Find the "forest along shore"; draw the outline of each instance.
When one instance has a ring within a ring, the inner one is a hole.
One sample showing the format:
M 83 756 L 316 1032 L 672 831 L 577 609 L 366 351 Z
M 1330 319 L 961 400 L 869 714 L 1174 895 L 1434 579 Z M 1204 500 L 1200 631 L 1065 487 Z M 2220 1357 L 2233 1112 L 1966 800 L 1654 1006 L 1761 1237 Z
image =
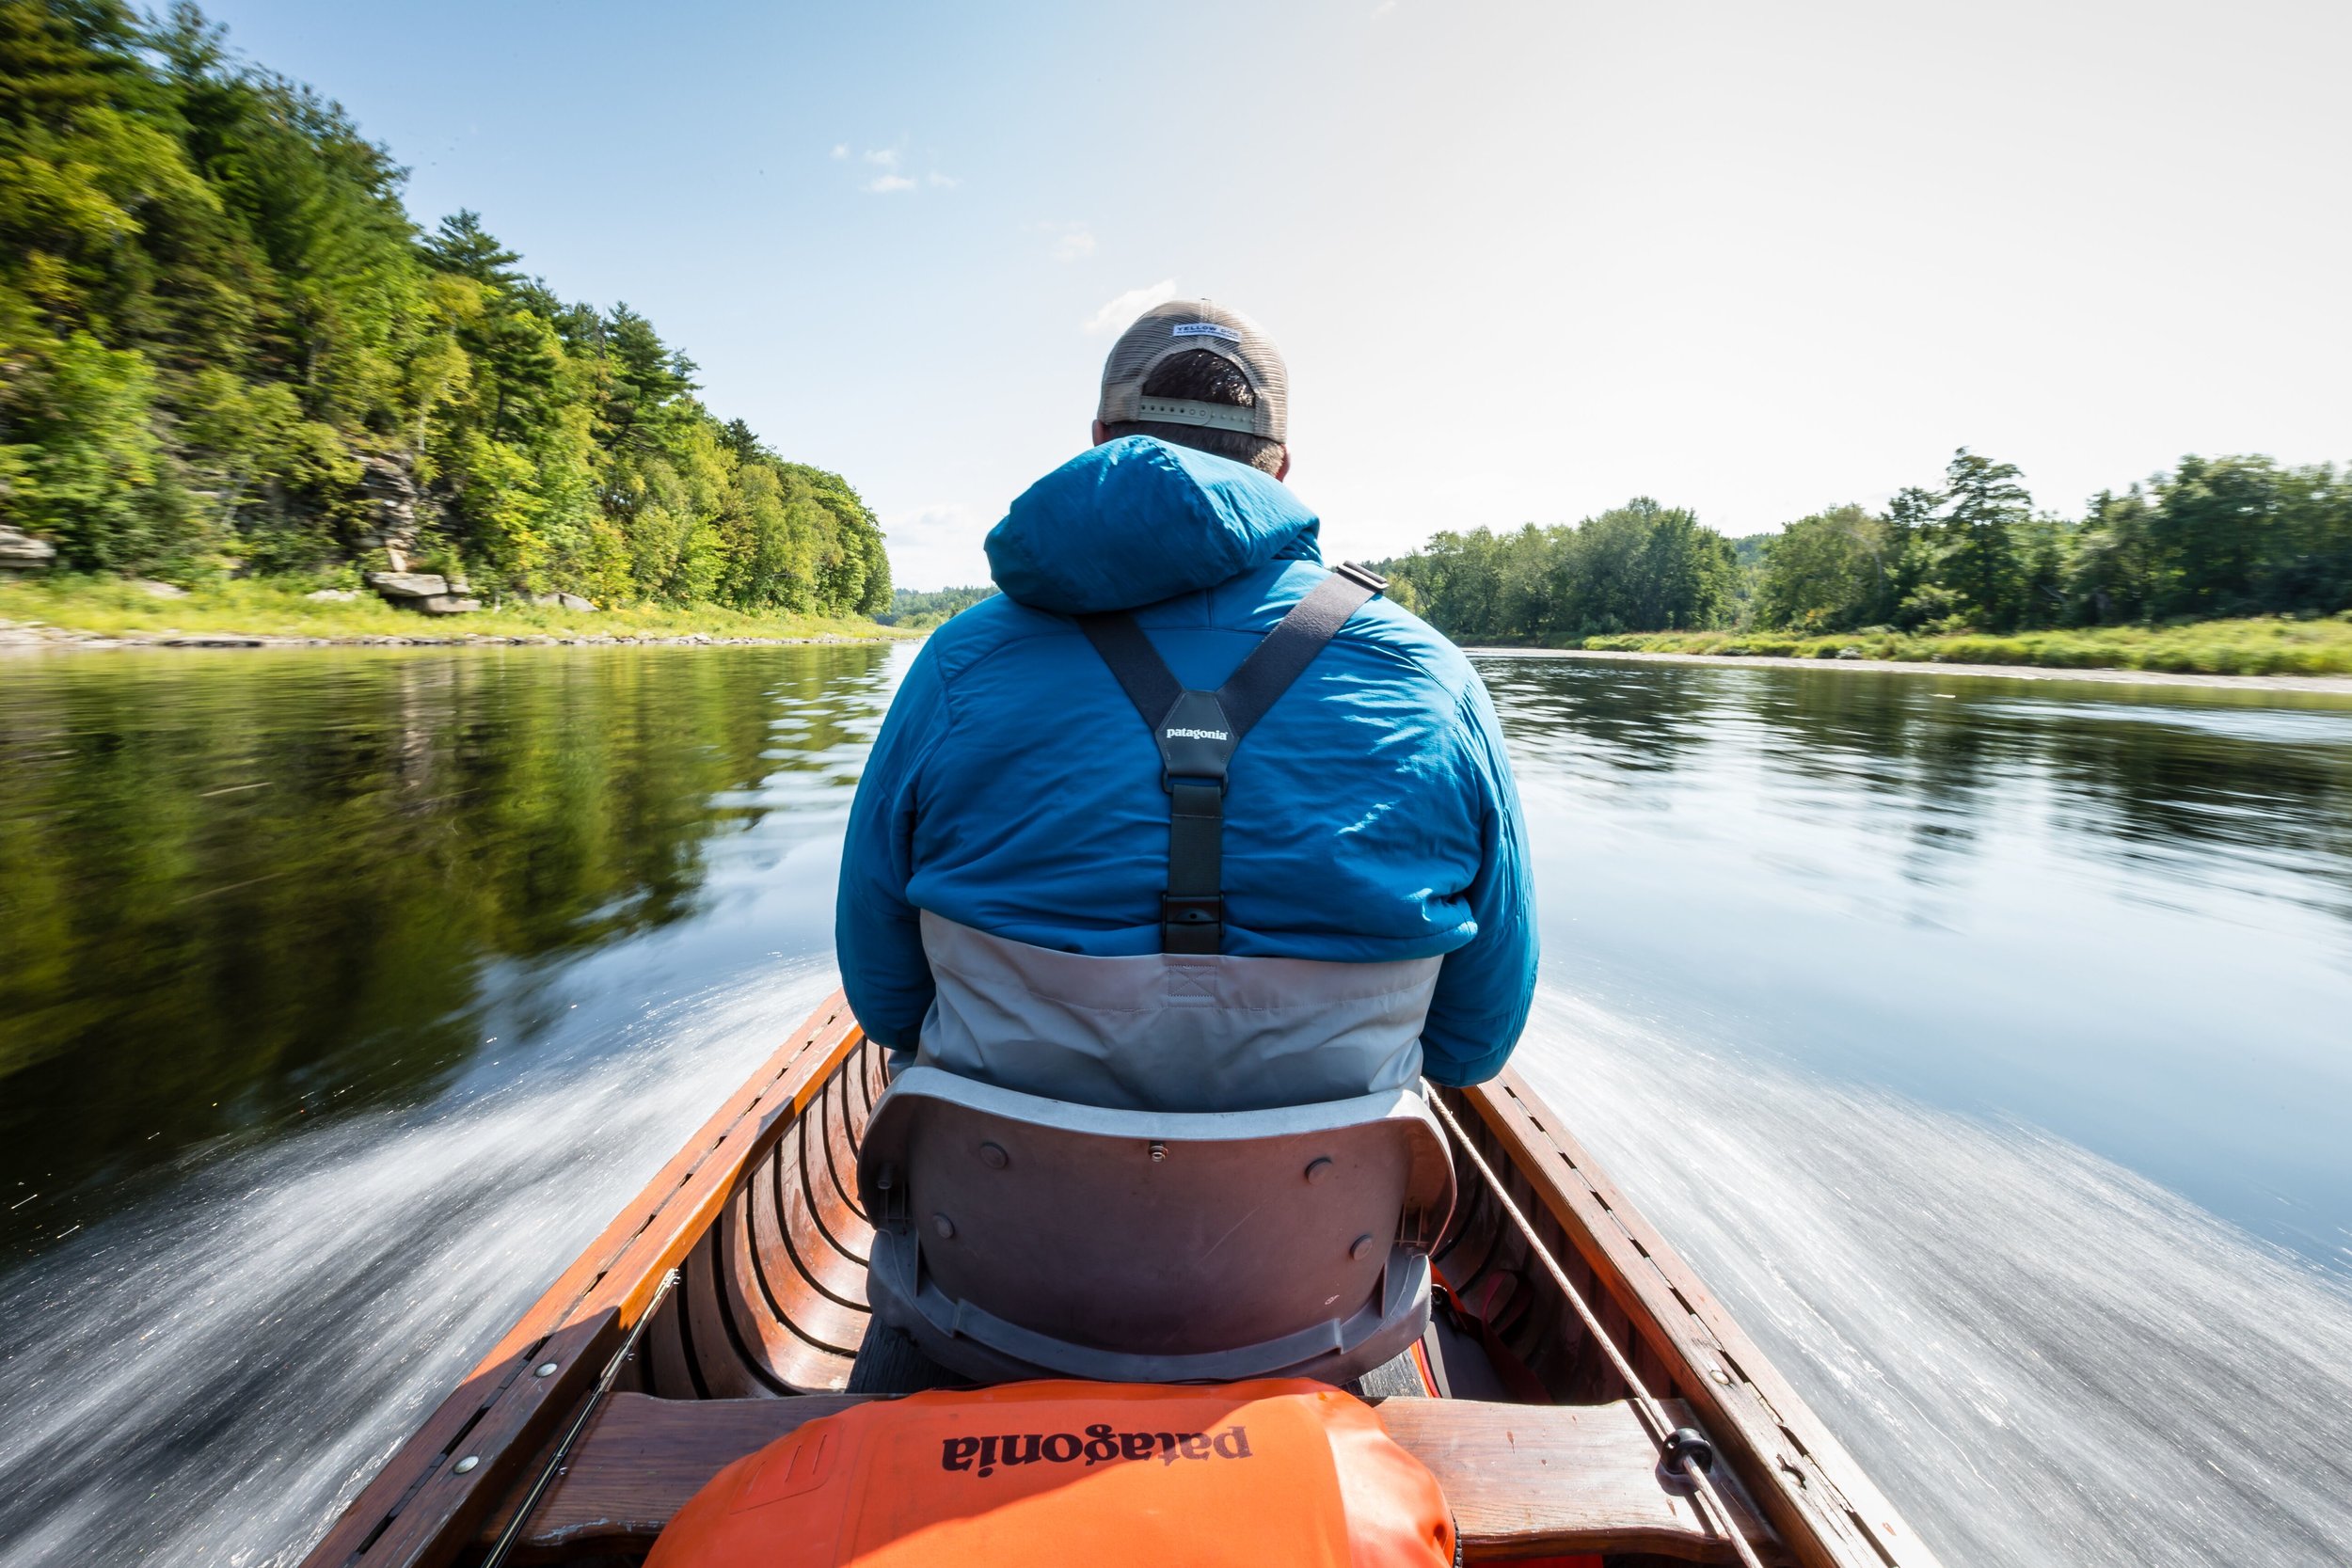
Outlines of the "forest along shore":
M 126 579 L 170 589 L 393 595 L 484 634 L 477 613 L 517 599 L 568 596 L 603 609 L 692 613 L 671 634 L 762 635 L 732 622 L 879 616 L 892 600 L 881 525 L 847 478 L 790 457 L 702 400 L 693 360 L 628 305 L 568 300 L 466 210 L 425 229 L 403 205 L 404 167 L 328 98 L 238 56 L 192 6 L 152 18 L 115 0 L 88 4 L 0 8 L 0 163 L 18 169 L 0 210 L 0 572 Z M 309 626 L 211 624 L 206 632 L 304 636 Z M 106 624 L 0 610 L 0 617 L 105 631 Z M 338 626 L 330 638 L 405 635 Z
M 2112 684 L 2153 685 L 2211 689 L 2352 694 L 2352 675 L 2294 675 L 2182 673 L 2125 668 L 2090 668 L 1864 658 L 1822 658 L 1788 656 L 1658 652 L 1618 649 L 1556 649 L 1472 646 L 1464 651 L 1477 656 L 1617 662 L 1631 661 L 1822 671 L 1827 670 Z
M 2079 519 L 2037 509 L 2017 467 L 1961 449 L 1947 466 L 1942 488 L 1901 490 L 1881 514 L 1848 504 L 1735 540 L 1701 524 L 1694 513 L 1644 497 L 1572 526 L 1437 533 L 1422 549 L 1381 564 L 1397 597 L 1458 642 L 1651 653 L 1800 656 L 2266 675 L 2352 674 L 2352 476 L 2326 464 L 2290 468 L 2263 456 L 2189 457 L 2122 493 L 2102 492 Z

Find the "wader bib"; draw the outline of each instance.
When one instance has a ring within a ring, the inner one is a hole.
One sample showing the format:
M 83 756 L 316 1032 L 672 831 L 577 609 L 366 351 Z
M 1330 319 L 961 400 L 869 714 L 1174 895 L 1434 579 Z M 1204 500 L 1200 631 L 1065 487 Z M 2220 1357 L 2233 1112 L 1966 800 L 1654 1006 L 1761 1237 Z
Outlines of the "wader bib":
M 1350 563 L 1343 564 L 1301 598 L 1215 693 L 1184 689 L 1130 614 L 1118 612 L 1079 617 L 1079 625 L 1152 733 L 1163 761 L 1162 782 L 1171 800 L 1168 881 L 1160 900 L 1163 952 L 1209 956 L 1222 952 L 1223 918 L 1221 846 L 1228 766 L 1240 742 L 1304 671 L 1354 612 L 1387 585 L 1384 578 Z
M 1216 692 L 1185 689 L 1129 614 L 1080 616 L 1077 622 L 1153 734 L 1171 806 L 1168 875 L 1160 901 L 1161 953 L 1104 958 L 1024 944 L 923 911 L 919 927 L 937 992 L 921 1035 L 919 1061 L 1010 1089 L 1087 1105 L 1158 1111 L 1237 1111 L 1314 1103 L 1417 1085 L 1421 1069 L 1420 1035 L 1442 960 L 1435 958 L 1361 963 L 1224 954 L 1222 838 L 1228 766 L 1238 746 L 1353 614 L 1386 583 L 1374 573 L 1344 564 L 1306 594 Z

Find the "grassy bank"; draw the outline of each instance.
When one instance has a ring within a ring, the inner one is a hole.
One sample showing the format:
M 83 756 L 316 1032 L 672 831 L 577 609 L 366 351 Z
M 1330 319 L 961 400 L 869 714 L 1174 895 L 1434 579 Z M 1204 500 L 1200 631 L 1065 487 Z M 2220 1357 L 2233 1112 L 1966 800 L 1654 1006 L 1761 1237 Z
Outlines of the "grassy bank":
M 39 629 L 60 641 L 96 638 L 147 641 L 174 635 L 258 637 L 359 641 L 383 639 L 548 638 L 569 641 L 619 638 L 884 639 L 905 635 L 866 618 L 748 613 L 710 604 L 683 608 L 654 605 L 583 612 L 508 602 L 498 610 L 437 618 L 394 608 L 369 592 L 351 601 L 308 599 L 309 582 L 231 581 L 195 588 L 183 597 L 159 597 L 136 584 L 113 578 L 57 575 L 28 581 L 0 580 L 0 626 Z
M 2157 627 L 2103 627 L 1997 634 L 1963 633 L 1922 637 L 1891 632 L 1859 632 L 1817 636 L 1764 631 L 1678 632 L 1593 637 L 1572 645 L 1594 651 L 1772 656 L 1834 659 L 1853 649 L 1853 657 L 1900 661 L 2005 664 L 2087 669 L 2125 669 L 2186 673 L 2249 674 L 2329 674 L 2352 673 L 2352 611 L 2319 621 L 2279 618 L 2223 620 Z

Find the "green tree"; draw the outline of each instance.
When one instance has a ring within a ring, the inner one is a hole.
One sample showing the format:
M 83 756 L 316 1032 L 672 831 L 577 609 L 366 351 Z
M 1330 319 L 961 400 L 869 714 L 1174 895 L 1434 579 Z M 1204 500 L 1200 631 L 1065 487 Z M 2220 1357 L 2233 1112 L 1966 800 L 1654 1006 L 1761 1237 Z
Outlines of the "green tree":
M 2019 470 L 2012 465 L 1992 460 L 1961 448 L 1947 467 L 1942 507 L 1931 532 L 1938 550 L 1934 581 L 1957 598 L 1963 612 L 1985 629 L 2007 630 L 2016 626 L 2026 608 L 2025 573 L 2016 533 L 2030 515 L 2031 497 L 2018 482 Z
M 2076 540 L 2067 584 L 2068 620 L 2075 624 L 2100 625 L 2120 624 L 2145 619 L 2153 601 L 2157 554 L 2149 502 L 2139 485 L 2121 496 L 2106 490 L 2095 497 Z
M 2274 517 L 2267 533 L 2267 546 L 2256 575 L 2261 600 L 2274 610 L 2323 613 L 2352 607 L 2352 476 L 2340 476 L 2331 466 L 2322 465 L 2280 471 L 2278 476 Z
M 40 368 L 15 463 L 10 498 L 14 514 L 55 541 L 65 562 L 88 569 L 132 569 L 159 558 L 172 546 L 185 501 L 167 473 L 166 459 L 152 426 L 153 370 L 134 351 L 109 350 L 87 333 L 76 331 Z
M 521 259 L 518 253 L 508 250 L 483 228 L 478 212 L 468 209 L 443 218 L 435 233 L 420 244 L 424 259 L 437 270 L 468 277 L 486 288 L 507 292 L 520 280 L 513 265 Z
M 2159 483 L 2151 533 L 2159 564 L 2152 611 L 2158 616 L 2211 617 L 2280 607 L 2261 605 L 2256 593 L 2260 563 L 2269 556 L 2280 500 L 2278 469 L 2266 458 L 2225 458 L 2211 461 L 2190 455 L 2183 458 L 2169 480 Z
M 1762 578 L 1756 593 L 1756 616 L 1761 625 L 1812 631 L 1838 631 L 1883 622 L 1891 615 L 1896 547 L 1892 524 L 1851 503 L 1800 519 L 1765 542 Z
M 1737 561 L 1729 539 L 1699 525 L 1692 513 L 1642 497 L 1584 521 L 1575 530 L 1553 574 L 1553 598 L 1544 628 L 1555 637 L 1572 639 L 1629 631 L 1709 628 L 1730 624 L 1736 602 Z

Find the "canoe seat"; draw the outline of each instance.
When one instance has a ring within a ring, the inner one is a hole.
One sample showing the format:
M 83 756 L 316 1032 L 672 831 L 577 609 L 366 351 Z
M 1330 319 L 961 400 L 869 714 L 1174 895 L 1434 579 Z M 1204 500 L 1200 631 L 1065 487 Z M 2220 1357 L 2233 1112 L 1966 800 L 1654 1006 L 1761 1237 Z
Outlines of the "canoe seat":
M 1061 1375 L 1119 1382 L 1226 1381 L 1289 1374 L 1342 1383 L 1397 1354 L 1422 1334 L 1429 1317 L 1429 1248 L 1452 1213 L 1455 1184 L 1441 1129 L 1419 1094 L 1408 1090 L 1269 1111 L 1183 1114 L 1109 1110 L 1044 1100 L 923 1066 L 901 1072 L 876 1108 L 858 1154 L 865 1210 L 876 1226 L 867 1292 L 875 1313 L 945 1368 L 987 1382 Z
M 1686 1491 L 1661 1481 L 1655 1446 L 1632 1405 L 1538 1406 L 1416 1399 L 1384 1402 L 1379 1414 L 1391 1437 L 1431 1468 L 1449 1500 L 1470 1562 L 1518 1560 L 1588 1553 L 1648 1553 L 1671 1560 L 1733 1563 L 1732 1547 Z M 636 1560 L 682 1505 L 727 1465 L 817 1418 L 861 1402 L 855 1395 L 679 1402 L 619 1392 L 608 1398 L 528 1522 L 522 1542 L 533 1560 Z M 1788 1561 L 1735 1478 L 1719 1466 L 1717 1482 L 1753 1544 L 1768 1563 Z M 483 1521 L 478 1540 L 493 1541 L 509 1521 L 503 1507 Z M 1665 1414 L 1677 1426 L 1697 1420 L 1680 1402 L 1668 1401 Z

